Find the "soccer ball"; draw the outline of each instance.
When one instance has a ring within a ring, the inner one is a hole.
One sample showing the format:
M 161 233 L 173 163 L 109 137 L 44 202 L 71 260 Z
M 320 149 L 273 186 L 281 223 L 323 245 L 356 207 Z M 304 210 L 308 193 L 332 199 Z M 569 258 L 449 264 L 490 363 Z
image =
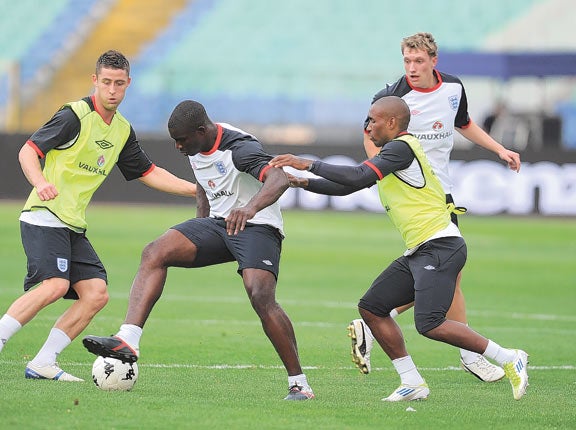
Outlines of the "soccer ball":
M 107 391 L 130 391 L 133 387 L 137 380 L 139 372 L 137 363 L 125 363 L 120 360 L 108 357 L 98 356 L 93 364 L 92 371 L 92 378 L 94 383 L 99 389 Z

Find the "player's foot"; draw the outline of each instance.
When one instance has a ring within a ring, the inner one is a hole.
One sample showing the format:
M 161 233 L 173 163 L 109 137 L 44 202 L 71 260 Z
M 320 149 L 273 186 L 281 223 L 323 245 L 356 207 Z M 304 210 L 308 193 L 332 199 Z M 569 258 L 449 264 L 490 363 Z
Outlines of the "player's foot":
M 403 401 L 422 400 L 426 400 L 430 392 L 428 385 L 425 382 L 422 384 L 414 386 L 405 384 L 401 384 L 392 394 L 387 397 L 382 399 L 382 401 L 393 402 Z
M 348 335 L 351 339 L 352 344 L 351 349 L 352 360 L 363 374 L 368 374 L 371 370 L 370 356 L 374 338 L 369 328 L 362 319 L 356 319 L 351 321 L 348 327 Z
M 124 362 L 133 363 L 138 360 L 139 351 L 131 346 L 118 336 L 106 337 L 101 337 L 89 335 L 83 338 L 83 344 L 88 351 L 98 356 L 115 358 Z
M 290 387 L 289 386 L 289 391 L 288 395 L 283 399 L 285 400 L 296 401 L 313 399 L 315 397 L 310 387 L 304 387 L 296 384 Z
M 34 365 L 29 362 L 25 370 L 25 378 L 30 379 L 42 379 L 62 381 L 69 382 L 84 382 L 84 380 L 76 377 L 66 372 L 59 368 L 57 364 L 40 367 Z
M 460 360 L 462 368 L 467 372 L 473 375 L 479 379 L 485 382 L 494 382 L 499 380 L 503 378 L 505 374 L 504 370 L 500 367 L 491 363 L 481 355 L 479 355 L 477 360 L 467 365 L 462 358 Z
M 527 372 L 528 358 L 528 354 L 524 351 L 520 350 L 516 350 L 516 356 L 512 362 L 504 363 L 504 371 L 512 386 L 514 399 L 519 400 L 526 392 L 528 384 L 528 376 Z

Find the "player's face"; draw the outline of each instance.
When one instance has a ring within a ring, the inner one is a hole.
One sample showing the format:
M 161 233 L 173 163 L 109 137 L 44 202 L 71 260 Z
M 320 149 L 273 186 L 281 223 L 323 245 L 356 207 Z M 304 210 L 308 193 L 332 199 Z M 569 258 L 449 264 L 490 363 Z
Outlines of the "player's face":
M 175 128 L 169 128 L 169 133 L 172 139 L 174 140 L 176 149 L 185 155 L 189 156 L 198 154 L 199 152 L 203 152 L 210 149 L 210 146 L 206 147 L 206 136 L 205 129 L 202 127 L 196 130 L 187 130 Z
M 407 78 L 413 87 L 422 88 L 432 88 L 436 83 L 435 77 L 433 71 L 437 63 L 437 56 L 432 57 L 424 50 L 406 48 L 403 53 L 404 67 Z
M 368 115 L 368 124 L 365 130 L 366 130 L 371 141 L 378 147 L 382 147 L 389 141 L 395 138 L 396 134 L 394 118 L 385 112 L 381 107 L 373 105 L 370 109 Z
M 92 78 L 95 89 L 95 96 L 97 104 L 104 109 L 108 111 L 115 111 L 123 100 L 126 90 L 130 84 L 131 80 L 126 70 L 121 69 L 101 68 L 98 74 L 94 74 Z

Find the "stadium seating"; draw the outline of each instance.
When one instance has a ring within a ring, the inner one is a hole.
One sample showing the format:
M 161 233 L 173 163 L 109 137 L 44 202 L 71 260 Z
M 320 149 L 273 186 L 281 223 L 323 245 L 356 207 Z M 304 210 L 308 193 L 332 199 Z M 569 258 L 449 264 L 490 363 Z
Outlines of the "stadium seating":
M 0 35 L 0 47 L 1 57 L 5 60 L 19 60 L 23 59 L 31 46 L 41 39 L 42 34 L 52 28 L 57 28 L 55 20 L 58 15 L 67 7 L 70 0 L 54 0 L 43 2 L 0 0 L 0 26 L 1 30 Z
M 460 0 L 442 0 L 403 6 L 390 0 L 366 0 L 360 3 L 347 0 L 297 0 L 273 2 L 266 0 L 187 0 L 186 5 L 156 38 L 140 47 L 137 55 L 131 54 L 133 82 L 121 110 L 141 133 L 164 132 L 166 121 L 174 105 L 183 99 L 192 98 L 202 101 L 215 119 L 240 124 L 281 124 L 300 123 L 323 127 L 332 125 L 359 126 L 372 95 L 387 82 L 394 80 L 403 73 L 399 46 L 402 37 L 420 31 L 428 31 L 434 34 L 442 51 L 478 51 L 495 49 L 493 35 L 517 21 L 534 7 L 552 0 L 484 0 L 478 7 L 462 7 Z M 38 79 L 38 70 L 45 70 L 52 60 L 70 48 L 70 42 L 78 33 L 78 28 L 91 19 L 90 10 L 97 4 L 119 4 L 127 0 L 53 0 L 49 1 L 23 0 L 0 0 L 0 59 L 20 62 L 22 87 L 28 91 Z M 0 63 L 0 119 L 7 100 L 7 82 Z M 559 112 L 572 119 L 576 97 L 574 93 L 573 100 L 559 107 Z M 114 20 L 136 28 L 138 23 L 129 23 L 131 16 L 116 16 Z M 90 58 L 99 53 L 101 46 L 91 46 Z
M 272 11 L 267 0 L 198 0 L 192 2 L 161 38 L 162 44 L 156 43 L 145 49 L 137 61 L 142 67 L 131 88 L 133 98 L 123 109 L 140 130 L 151 130 L 163 126 L 172 106 L 184 97 L 200 99 L 215 116 L 231 122 L 266 123 L 302 122 L 314 125 L 357 124 L 374 92 L 403 73 L 399 45 L 402 37 L 417 31 L 430 31 L 435 35 L 442 49 L 461 50 L 478 50 L 486 36 L 514 18 L 536 0 L 513 0 L 506 2 L 491 0 L 484 2 L 481 13 L 461 7 L 459 1 L 421 3 L 417 14 L 412 8 L 399 8 L 395 2 L 380 0 L 364 1 L 360 9 L 357 2 L 326 0 L 295 0 L 275 3 Z M 146 103 L 133 101 L 145 97 Z
M 82 20 L 88 16 L 91 9 L 98 0 L 58 0 L 42 1 L 24 0 L 18 1 L 0 0 L 0 55 L 3 64 L 18 63 L 20 71 L 19 81 L 22 89 L 29 89 L 37 77 L 38 72 L 49 66 L 52 59 L 58 55 L 64 53 L 66 47 L 78 31 L 78 26 L 83 24 Z M 6 108 L 8 95 L 9 77 L 6 69 L 0 68 L 0 111 Z

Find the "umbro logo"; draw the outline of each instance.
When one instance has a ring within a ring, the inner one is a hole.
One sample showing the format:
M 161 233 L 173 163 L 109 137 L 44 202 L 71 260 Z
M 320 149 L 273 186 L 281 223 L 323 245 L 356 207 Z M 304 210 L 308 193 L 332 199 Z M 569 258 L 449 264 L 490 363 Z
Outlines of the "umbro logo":
M 104 149 L 108 149 L 113 147 L 114 145 L 111 143 L 105 140 L 99 140 L 94 142 L 101 148 Z
M 431 265 L 428 265 L 423 268 L 426 270 L 427 270 L 431 271 L 436 269 L 435 267 Z

